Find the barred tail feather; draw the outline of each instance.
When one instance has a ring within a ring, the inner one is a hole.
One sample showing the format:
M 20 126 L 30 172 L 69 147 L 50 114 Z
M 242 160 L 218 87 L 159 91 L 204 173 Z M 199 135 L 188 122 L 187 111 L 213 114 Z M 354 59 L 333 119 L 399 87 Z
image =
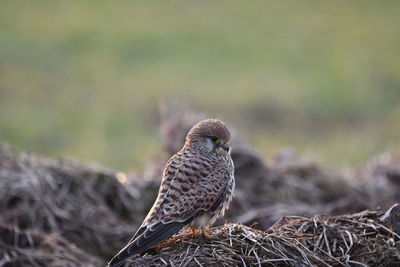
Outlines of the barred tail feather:
M 120 251 L 117 255 L 113 257 L 109 263 L 109 267 L 120 267 L 124 265 L 128 259 L 134 256 L 134 255 L 142 253 L 167 238 L 178 232 L 181 228 L 187 224 L 187 222 L 174 222 L 164 223 L 160 222 L 148 228 L 146 227 L 140 228 L 138 231 L 139 235 Z

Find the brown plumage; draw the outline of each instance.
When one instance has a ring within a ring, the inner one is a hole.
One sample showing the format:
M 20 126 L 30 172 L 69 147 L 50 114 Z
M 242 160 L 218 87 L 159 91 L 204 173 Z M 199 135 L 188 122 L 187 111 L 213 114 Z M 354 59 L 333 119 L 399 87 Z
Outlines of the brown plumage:
M 183 227 L 191 223 L 199 223 L 207 226 L 213 224 L 219 216 L 223 216 L 232 198 L 235 186 L 234 177 L 234 168 L 230 153 L 229 143 L 230 135 L 229 129 L 222 121 L 214 119 L 206 119 L 194 125 L 187 135 L 184 147 L 171 158 L 165 167 L 157 199 L 140 227 L 133 237 L 123 249 L 110 261 L 109 266 L 115 267 L 124 265 L 126 261 L 134 255 L 142 253 L 160 242 L 176 233 Z

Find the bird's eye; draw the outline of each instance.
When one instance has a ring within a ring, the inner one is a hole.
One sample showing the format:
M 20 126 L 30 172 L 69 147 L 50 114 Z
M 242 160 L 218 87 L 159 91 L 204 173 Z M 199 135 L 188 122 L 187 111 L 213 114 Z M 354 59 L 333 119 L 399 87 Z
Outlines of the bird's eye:
M 211 136 L 210 138 L 213 142 L 217 142 L 218 140 L 218 138 L 214 136 Z

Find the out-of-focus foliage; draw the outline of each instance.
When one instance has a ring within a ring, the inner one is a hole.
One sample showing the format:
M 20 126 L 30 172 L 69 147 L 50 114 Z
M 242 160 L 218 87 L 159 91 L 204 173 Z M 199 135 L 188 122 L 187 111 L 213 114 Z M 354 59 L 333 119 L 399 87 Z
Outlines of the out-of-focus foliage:
M 95 160 L 110 166 L 127 169 L 141 166 L 149 157 L 159 151 L 157 139 L 157 110 L 160 102 L 175 100 L 193 108 L 221 116 L 238 128 L 263 153 L 268 154 L 283 146 L 292 146 L 300 151 L 337 165 L 358 163 L 382 150 L 399 151 L 400 129 L 400 25 L 399 21 L 400 1 L 355 1 L 309 2 L 287 1 L 84 1 L 25 1 L 0 1 L 0 141 L 8 142 L 18 150 L 33 150 L 47 155 L 71 156 L 86 160 Z

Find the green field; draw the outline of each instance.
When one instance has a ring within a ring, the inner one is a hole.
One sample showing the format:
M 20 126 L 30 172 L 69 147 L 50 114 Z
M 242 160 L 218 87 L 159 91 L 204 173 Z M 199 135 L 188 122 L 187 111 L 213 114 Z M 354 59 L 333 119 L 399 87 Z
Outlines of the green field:
M 16 151 L 27 150 L 51 156 L 66 156 L 99 163 L 122 170 L 143 168 L 143 164 L 159 152 L 158 107 L 161 102 L 176 100 L 193 109 L 219 115 L 232 123 L 245 138 L 268 157 L 282 147 L 293 147 L 302 154 L 312 155 L 320 161 L 335 166 L 347 166 L 361 163 L 373 155 L 385 151 L 400 152 L 400 1 L 96 1 L 0 1 L 0 142 L 8 142 Z

